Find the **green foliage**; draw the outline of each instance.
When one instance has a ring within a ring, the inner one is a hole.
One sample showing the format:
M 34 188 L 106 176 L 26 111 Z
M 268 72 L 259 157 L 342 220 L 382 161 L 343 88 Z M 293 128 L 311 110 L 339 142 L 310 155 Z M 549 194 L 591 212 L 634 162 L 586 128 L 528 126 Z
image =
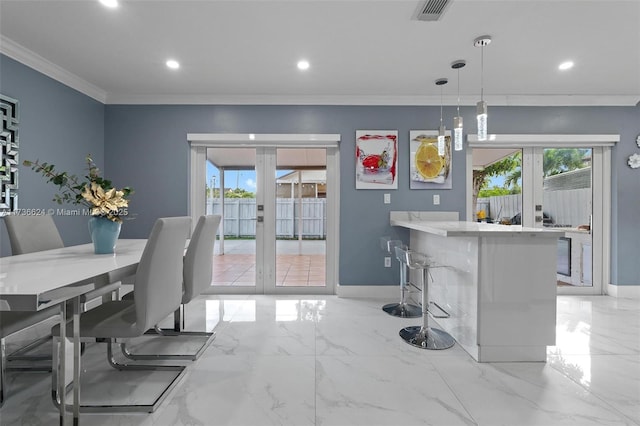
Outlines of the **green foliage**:
M 56 170 L 55 165 L 44 162 L 37 161 L 24 160 L 23 165 L 42 175 L 47 181 L 58 187 L 59 193 L 54 195 L 53 201 L 59 204 L 67 203 L 75 205 L 84 205 L 90 207 L 95 207 L 83 198 L 82 193 L 92 182 L 100 186 L 103 190 L 107 191 L 113 188 L 111 181 L 100 176 L 100 171 L 93 161 L 89 154 L 86 159 L 88 173 L 85 177 L 86 181 L 80 181 L 77 176 Z M 133 193 L 133 189 L 129 187 L 123 187 L 124 199 Z
M 494 196 L 499 196 L 508 195 L 512 194 L 512 190 L 506 188 L 494 186 L 490 188 L 486 188 L 479 191 L 478 196 L 480 198 L 486 198 Z
M 573 148 L 561 149 L 553 148 L 544 150 L 543 165 L 543 169 L 544 177 L 546 177 L 585 167 L 588 165 L 587 161 L 590 150 L 586 149 L 577 149 Z
M 253 192 L 249 192 L 241 188 L 235 188 L 235 189 L 227 191 L 224 193 L 224 197 L 227 198 L 255 198 L 255 194 Z

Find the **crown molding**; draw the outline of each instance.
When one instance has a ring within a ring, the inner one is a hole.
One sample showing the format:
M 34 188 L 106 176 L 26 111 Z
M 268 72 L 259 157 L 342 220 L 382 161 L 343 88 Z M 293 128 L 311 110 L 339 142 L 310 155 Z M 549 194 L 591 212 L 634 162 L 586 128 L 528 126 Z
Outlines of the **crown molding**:
M 5 55 L 47 76 L 80 92 L 102 103 L 106 103 L 107 95 L 105 91 L 33 52 L 3 35 L 0 35 L 0 53 Z
M 106 104 L 120 104 L 143 105 L 153 104 L 168 105 L 329 105 L 354 106 L 439 106 L 441 101 L 440 96 L 406 96 L 346 95 L 305 95 L 299 96 L 285 95 L 281 96 L 221 95 L 154 95 L 132 94 L 117 94 L 109 93 L 107 99 Z M 526 95 L 484 96 L 485 100 L 490 106 L 635 106 L 640 98 L 640 94 L 635 95 L 614 95 L 610 96 L 590 95 Z M 478 97 L 463 96 L 460 100 L 460 106 L 474 106 L 479 99 Z M 457 106 L 457 96 L 443 96 L 442 103 L 446 106 Z

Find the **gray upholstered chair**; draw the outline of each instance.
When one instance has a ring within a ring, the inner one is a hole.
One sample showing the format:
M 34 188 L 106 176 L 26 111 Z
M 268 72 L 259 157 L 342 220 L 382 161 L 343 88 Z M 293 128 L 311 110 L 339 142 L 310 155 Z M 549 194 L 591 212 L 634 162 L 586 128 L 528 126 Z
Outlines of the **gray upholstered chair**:
M 51 372 L 51 362 L 49 361 L 44 365 L 40 366 L 32 365 L 7 368 L 6 343 L 6 337 L 53 317 L 59 313 L 58 307 L 52 307 L 42 311 L 36 312 L 32 312 L 0 311 L 0 406 L 2 406 L 7 395 L 6 388 L 6 370 L 22 370 Z M 34 360 L 45 359 L 50 360 L 49 356 L 44 357 L 34 356 L 26 357 L 19 358 Z
M 56 306 L 37 312 L 0 311 L 0 405 L 1 407 L 7 394 L 6 389 L 6 370 L 52 371 L 50 361 L 45 365 L 32 365 L 8 366 L 8 361 L 30 361 L 51 360 L 50 356 L 32 355 L 26 355 L 29 351 L 50 339 L 48 335 L 32 342 L 7 356 L 6 351 L 6 337 L 58 315 L 59 310 Z M 3 217 L 7 228 L 13 256 L 63 247 L 63 242 L 51 216 L 18 216 L 11 215 Z
M 121 346 L 124 355 L 131 359 L 137 360 L 160 359 L 179 359 L 196 360 L 208 347 L 215 337 L 215 332 L 197 331 L 184 331 L 184 306 L 200 295 L 211 285 L 213 265 L 213 253 L 217 230 L 222 217 L 218 215 L 200 216 L 194 230 L 184 257 L 183 279 L 182 283 L 183 289 L 181 308 L 174 312 L 174 329 L 161 329 L 156 325 L 152 332 L 165 336 L 182 336 L 205 337 L 207 341 L 193 354 L 166 354 L 140 355 L 131 353 L 125 345 Z M 124 298 L 131 298 L 127 294 Z
M 113 343 L 121 344 L 128 339 L 141 336 L 149 329 L 179 308 L 182 298 L 182 287 L 175 284 L 181 282 L 183 270 L 183 255 L 191 221 L 190 217 L 159 218 L 154 225 L 140 260 L 135 277 L 133 300 L 108 301 L 80 315 L 80 340 L 85 341 L 107 342 L 107 357 L 110 365 L 119 370 L 157 370 L 174 371 L 178 373 L 156 400 L 149 404 L 123 405 L 106 404 L 98 406 L 81 405 L 81 412 L 101 412 L 134 411 L 153 412 L 183 375 L 185 366 L 156 365 L 134 365 L 117 363 L 113 356 Z M 55 366 L 52 378 L 52 393 L 55 403 L 59 403 L 58 387 L 59 367 L 57 346 L 59 342 L 60 329 L 58 324 L 52 330 L 54 341 L 53 353 Z M 72 324 L 68 323 L 67 336 L 73 335 Z
M 4 218 L 8 233 L 13 256 L 14 255 L 24 254 L 64 247 L 63 241 L 51 216 L 47 215 L 35 215 L 31 216 L 21 215 L 11 215 Z M 118 290 L 121 284 L 118 280 L 97 288 L 82 295 L 80 300 L 81 306 L 81 311 L 84 311 L 86 303 L 96 298 L 112 294 Z

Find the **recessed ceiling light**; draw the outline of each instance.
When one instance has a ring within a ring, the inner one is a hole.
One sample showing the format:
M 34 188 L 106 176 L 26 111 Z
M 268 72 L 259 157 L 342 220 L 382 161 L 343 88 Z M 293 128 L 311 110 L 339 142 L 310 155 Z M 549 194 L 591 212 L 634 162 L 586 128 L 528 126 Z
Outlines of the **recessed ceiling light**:
M 118 5 L 118 0 L 99 0 L 101 4 L 105 6 L 106 7 L 113 8 L 117 8 L 119 4 Z
M 562 63 L 561 63 L 558 68 L 560 70 L 567 70 L 573 67 L 574 66 L 574 62 L 570 61 L 566 61 Z
M 305 70 L 309 69 L 310 65 L 308 61 L 306 60 L 300 60 L 297 64 L 298 69 L 301 70 Z
M 180 66 L 179 62 L 171 59 L 166 61 L 166 66 L 171 69 L 178 69 Z

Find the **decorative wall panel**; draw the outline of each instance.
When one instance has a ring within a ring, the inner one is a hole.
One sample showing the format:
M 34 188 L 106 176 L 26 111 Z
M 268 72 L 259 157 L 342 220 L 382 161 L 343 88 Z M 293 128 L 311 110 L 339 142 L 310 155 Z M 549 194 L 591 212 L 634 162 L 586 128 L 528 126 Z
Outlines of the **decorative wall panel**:
M 0 165 L 0 216 L 3 216 L 16 210 L 18 202 L 18 153 L 19 149 L 18 126 L 19 122 L 18 101 L 0 94 L 0 115 L 2 122 L 2 128 L 0 135 L 1 160 Z

